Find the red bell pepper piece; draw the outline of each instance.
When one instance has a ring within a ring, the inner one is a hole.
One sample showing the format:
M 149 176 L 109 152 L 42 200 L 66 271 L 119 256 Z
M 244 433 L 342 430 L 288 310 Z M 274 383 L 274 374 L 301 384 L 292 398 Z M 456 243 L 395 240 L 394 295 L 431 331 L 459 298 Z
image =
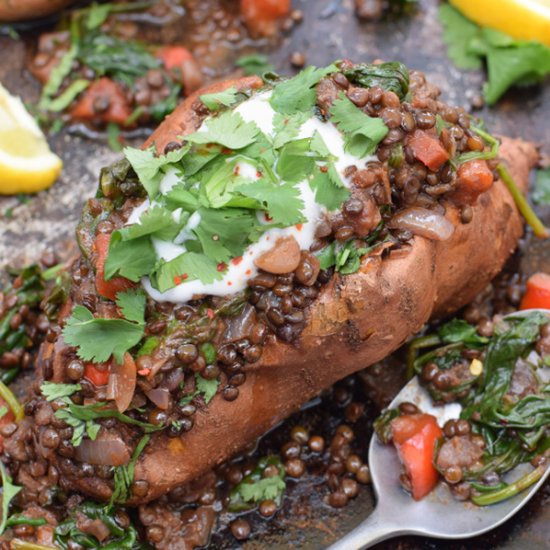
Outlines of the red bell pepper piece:
M 110 371 L 110 364 L 100 364 L 106 366 L 103 371 L 98 368 L 98 365 L 87 361 L 84 365 L 84 372 L 83 377 L 92 382 L 96 386 L 103 386 L 107 384 L 109 379 Z
M 407 145 L 412 151 L 414 157 L 428 167 L 431 171 L 437 171 L 450 158 L 449 154 L 442 145 L 438 137 L 421 130 L 416 130 L 407 140 Z
M 414 414 L 410 415 L 403 415 L 393 420 L 391 425 L 392 429 L 393 440 L 400 458 L 411 481 L 413 499 L 419 500 L 429 493 L 435 486 L 438 480 L 438 473 L 433 463 L 434 451 L 437 440 L 443 436 L 442 430 L 439 426 L 435 417 L 428 414 Z
M 550 309 L 550 275 L 542 272 L 534 274 L 527 280 L 526 291 L 521 301 L 520 306 L 520 310 L 537 308 Z

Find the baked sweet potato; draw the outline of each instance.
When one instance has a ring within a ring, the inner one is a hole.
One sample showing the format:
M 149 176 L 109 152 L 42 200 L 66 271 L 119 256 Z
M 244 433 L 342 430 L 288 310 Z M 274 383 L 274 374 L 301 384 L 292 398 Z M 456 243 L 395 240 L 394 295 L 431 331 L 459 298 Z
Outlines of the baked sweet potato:
M 37 19 L 54 13 L 74 2 L 74 0 L 0 0 L 0 21 L 9 22 Z
M 289 334 L 259 307 L 256 314 L 270 331 L 264 341 L 252 332 L 234 344 L 227 335 L 231 332 L 231 316 L 216 326 L 218 301 L 200 297 L 182 306 L 149 302 L 146 334 L 158 340 L 171 327 L 176 333 L 199 319 L 211 332 L 200 341 L 201 356 L 197 356 L 197 347 L 184 337 L 182 349 L 170 347 L 176 337 L 170 332 L 158 356 L 149 351 L 136 353 L 137 388 L 134 373 L 125 372 L 134 361 L 99 363 L 97 370 L 110 369 L 109 388 L 97 387 L 83 379 L 72 333 L 66 330 L 56 341 L 44 343 L 39 363 L 42 377 L 53 384 L 79 380 L 82 387 L 72 398 L 86 407 L 110 397 L 118 406 L 123 399 L 110 387 L 112 376 L 132 378 L 132 392 L 136 392 L 128 412 L 133 422 L 108 419 L 95 434 L 100 445 L 93 453 L 87 437 L 85 448 L 63 440 L 56 449 L 38 447 L 44 459 L 57 466 L 67 486 L 100 499 L 110 498 L 114 482 L 107 476 L 81 470 L 79 463 L 110 464 L 98 448 L 119 449 L 111 464 L 126 462 L 144 433 L 131 423 L 148 421 L 157 427 L 149 425 L 150 441 L 137 458 L 133 486 L 127 488 L 131 504 L 149 501 L 189 481 L 236 453 L 339 379 L 384 358 L 417 332 L 430 318 L 446 316 L 469 302 L 500 270 L 522 234 L 523 222 L 509 193 L 498 180 L 471 205 L 456 204 L 448 197 L 430 202 L 434 213 L 446 231 L 444 236 L 434 230 L 426 237 L 398 229 L 370 249 L 361 249 L 357 269 L 342 273 L 317 269 L 311 282 L 302 273 L 293 275 L 309 293 L 300 330 Z M 88 204 L 78 234 L 83 256 L 73 267 L 73 289 L 59 322 L 65 324 L 72 305 L 83 305 L 105 319 L 122 317 L 112 301 L 98 298 L 93 268 L 97 266 L 96 238 L 128 223 L 128 216 L 144 198 L 133 172 L 124 163 L 106 170 L 102 177 L 102 197 Z M 427 195 L 407 193 L 407 186 L 398 187 L 399 169 L 387 167 L 384 149 L 396 145 L 386 138 L 378 147 L 379 162 L 370 163 L 367 170 L 345 170 L 351 177 L 352 200 L 364 199 L 362 210 L 347 201 L 342 213 L 334 215 L 337 239 L 348 220 L 355 238 L 367 238 L 374 230 L 362 218 L 376 189 L 380 203 L 403 204 L 401 212 L 428 201 Z M 201 96 L 229 90 L 235 96 L 262 88 L 263 82 L 258 76 L 215 84 L 187 98 L 143 146 L 155 146 L 158 153 L 177 151 L 183 138 L 199 128 L 207 114 Z M 538 154 L 532 144 L 504 138 L 499 155 L 523 190 Z M 332 107 L 344 88 L 349 98 L 359 98 L 362 89 L 332 74 L 318 82 L 316 101 L 319 112 L 337 117 Z M 425 85 L 422 75 L 411 74 L 411 101 L 401 115 L 411 122 L 406 113 L 438 109 L 436 90 Z M 394 111 L 402 105 L 396 93 L 369 86 L 369 101 L 364 108 L 393 126 Z M 190 379 L 212 380 L 218 375 L 222 382 L 212 401 L 185 390 Z M 24 424 L 40 442 L 50 404 L 36 396 L 33 415 L 41 418 L 39 425 Z M 404 152 L 416 174 L 430 175 L 409 150 Z M 453 186 L 447 169 L 438 188 L 452 198 Z M 369 215 L 380 225 L 384 219 L 390 228 L 394 216 L 375 211 Z M 352 74 L 353 65 L 345 63 L 337 74 Z M 416 115 L 420 125 L 427 126 L 430 116 Z M 174 276 L 176 287 L 187 277 L 186 273 Z M 261 339 L 264 350 L 249 351 Z M 220 350 L 224 350 L 233 354 L 227 362 Z M 169 386 L 177 400 L 165 396 Z M 125 185 L 115 186 L 112 179 L 118 177 Z M 209 338 L 219 346 L 212 356 L 212 349 Z M 235 364 L 239 352 L 246 358 Z M 403 135 L 387 133 L 388 138 Z

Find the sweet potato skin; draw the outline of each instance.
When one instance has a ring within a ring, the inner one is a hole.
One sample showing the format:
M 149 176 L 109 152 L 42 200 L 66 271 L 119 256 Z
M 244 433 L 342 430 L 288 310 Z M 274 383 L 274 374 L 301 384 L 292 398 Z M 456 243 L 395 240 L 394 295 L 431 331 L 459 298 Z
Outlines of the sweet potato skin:
M 335 275 L 307 311 L 307 325 L 298 342 L 288 345 L 273 338 L 266 344 L 261 360 L 247 368 L 247 378 L 236 401 L 228 403 L 218 394 L 204 410 L 197 412 L 193 429 L 176 439 L 156 433 L 136 464 L 135 479 L 149 481 L 149 493 L 143 498 L 134 500 L 132 504 L 149 501 L 189 481 L 231 456 L 296 410 L 305 402 L 340 379 L 381 359 L 399 347 L 431 318 L 447 315 L 469 302 L 498 272 L 516 246 L 523 229 L 523 223 L 511 197 L 501 182 L 497 181 L 473 206 L 474 216 L 469 224 L 460 224 L 460 210 L 448 203 L 446 216 L 456 227 L 449 241 L 439 242 L 416 236 L 406 253 L 390 254 L 389 258 L 368 258 L 358 273 L 346 276 Z M 159 127 L 143 147 L 154 145 L 160 153 L 168 143 L 198 128 L 201 120 L 191 108 L 200 94 L 217 92 L 231 86 L 246 90 L 261 88 L 261 79 L 251 78 L 215 84 L 190 96 Z M 537 152 L 532 145 L 516 140 L 504 139 L 502 157 L 518 183 L 526 187 L 529 169 L 537 160 Z M 73 480 L 78 489 L 99 498 L 109 498 L 109 489 L 95 480 L 83 478 Z
M 10 22 L 40 18 L 54 13 L 72 3 L 75 0 L 0 0 L 0 21 L 5 22 Z

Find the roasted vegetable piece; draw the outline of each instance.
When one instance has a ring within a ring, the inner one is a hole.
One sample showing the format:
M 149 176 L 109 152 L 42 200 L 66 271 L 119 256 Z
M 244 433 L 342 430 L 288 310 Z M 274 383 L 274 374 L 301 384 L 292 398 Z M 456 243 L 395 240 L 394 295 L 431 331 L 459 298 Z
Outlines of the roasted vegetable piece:
M 396 447 L 401 461 L 410 480 L 413 498 L 418 501 L 428 494 L 435 486 L 438 480 L 438 473 L 433 464 L 434 452 L 436 444 L 443 434 L 434 416 L 427 414 L 414 414 L 410 415 L 403 415 L 391 421 L 391 427 L 394 443 Z
M 537 308 L 550 309 L 550 275 L 540 272 L 533 275 L 527 280 L 526 291 L 521 301 L 520 309 L 533 309 Z

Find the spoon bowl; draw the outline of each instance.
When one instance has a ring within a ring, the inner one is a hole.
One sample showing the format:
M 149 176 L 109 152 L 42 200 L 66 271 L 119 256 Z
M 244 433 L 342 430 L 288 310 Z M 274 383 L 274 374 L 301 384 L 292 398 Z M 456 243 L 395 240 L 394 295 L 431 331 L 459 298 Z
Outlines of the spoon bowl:
M 462 502 L 454 497 L 446 484 L 440 483 L 429 495 L 416 502 L 400 485 L 401 462 L 393 445 L 383 445 L 375 435 L 370 441 L 368 461 L 377 502 L 376 508 L 370 516 L 344 537 L 331 546 L 328 550 L 355 550 L 367 548 L 383 540 L 402 535 L 419 535 L 444 539 L 460 539 L 478 536 L 501 525 L 522 508 L 544 483 L 550 474 L 550 468 L 546 469 L 542 477 L 530 487 L 508 499 L 482 508 L 468 501 Z M 412 402 L 423 412 L 434 415 L 442 427 L 447 420 L 459 418 L 461 406 L 455 403 L 435 407 L 428 393 L 419 383 L 415 376 L 396 396 L 389 407 L 393 408 L 404 402 Z M 510 483 L 534 469 L 530 464 L 521 464 L 506 475 L 505 480 Z M 506 317 L 509 318 L 523 316 L 523 311 Z M 550 310 L 538 310 L 545 314 L 550 317 Z

